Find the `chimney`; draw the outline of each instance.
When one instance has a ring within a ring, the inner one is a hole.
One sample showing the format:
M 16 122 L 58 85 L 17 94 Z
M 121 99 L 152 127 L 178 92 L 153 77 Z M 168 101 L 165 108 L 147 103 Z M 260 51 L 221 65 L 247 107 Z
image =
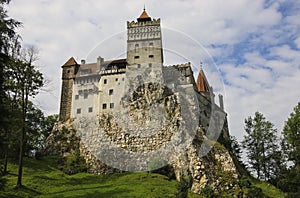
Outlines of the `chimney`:
M 85 64 L 85 60 L 83 58 L 81 61 L 81 64 Z
M 223 96 L 224 95 L 219 94 L 218 97 L 219 95 L 219 101 L 220 107 L 223 111 L 224 109 Z
M 104 61 L 104 57 L 103 59 L 100 55 L 97 59 L 97 66 L 99 66 L 100 68 L 101 63 L 105 62 Z

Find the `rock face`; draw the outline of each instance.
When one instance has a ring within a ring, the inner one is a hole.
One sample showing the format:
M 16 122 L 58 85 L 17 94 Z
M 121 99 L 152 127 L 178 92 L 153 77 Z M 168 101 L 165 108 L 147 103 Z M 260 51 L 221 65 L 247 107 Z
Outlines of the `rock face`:
M 59 139 L 65 135 L 59 134 L 66 129 L 74 132 L 66 134 L 64 138 L 71 142 L 75 133 L 79 140 L 80 151 L 89 166 L 89 172 L 99 174 L 109 174 L 122 171 L 148 171 L 168 165 L 173 168 L 177 181 L 184 181 L 188 177 L 191 182 L 190 186 L 192 191 L 200 194 L 205 188 L 209 188 L 219 194 L 226 191 L 235 193 L 239 191 L 238 181 L 239 177 L 237 170 L 227 149 L 217 141 L 217 139 L 226 140 L 228 136 L 228 131 L 225 112 L 216 105 L 213 100 L 196 92 L 193 83 L 188 79 L 188 75 L 184 77 L 179 71 L 187 73 L 189 66 L 184 64 L 181 68 L 168 68 L 163 71 L 163 78 L 156 82 L 150 81 L 138 82 L 138 78 L 146 79 L 146 72 L 131 79 L 128 94 L 124 96 L 121 102 L 121 110 L 101 114 L 96 117 L 83 117 L 58 124 L 49 139 L 48 153 L 64 155 L 73 151 L 61 145 Z

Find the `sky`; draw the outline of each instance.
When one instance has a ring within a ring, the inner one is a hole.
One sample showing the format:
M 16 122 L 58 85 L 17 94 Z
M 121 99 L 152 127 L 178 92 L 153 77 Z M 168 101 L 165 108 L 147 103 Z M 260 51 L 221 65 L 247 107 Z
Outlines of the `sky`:
M 224 95 L 224 103 L 228 118 L 230 133 L 242 141 L 244 133 L 244 119 L 258 111 L 264 114 L 268 120 L 272 122 L 280 133 L 289 115 L 300 100 L 300 1 L 284 0 L 166 0 L 148 0 L 140 1 L 118 0 L 103 1 L 95 0 L 38 0 L 13 0 L 7 8 L 9 16 L 23 23 L 23 27 L 19 28 L 18 32 L 22 38 L 23 46 L 33 45 L 39 49 L 39 59 L 36 63 L 47 79 L 47 85 L 33 101 L 48 115 L 59 113 L 59 106 L 61 83 L 61 66 L 72 56 L 79 62 L 83 58 L 90 62 L 95 62 L 95 58 L 100 55 L 106 59 L 125 57 L 127 21 L 135 20 L 141 13 L 145 4 L 148 13 L 152 18 L 161 19 L 165 60 L 165 64 L 172 64 L 190 61 L 196 75 L 201 61 L 209 82 L 214 88 L 216 94 L 220 93 Z

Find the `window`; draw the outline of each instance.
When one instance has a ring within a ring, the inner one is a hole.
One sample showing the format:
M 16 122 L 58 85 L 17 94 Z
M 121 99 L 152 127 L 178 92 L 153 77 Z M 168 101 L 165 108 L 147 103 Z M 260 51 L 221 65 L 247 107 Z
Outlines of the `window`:
M 149 67 L 152 67 L 152 63 L 149 63 Z
M 118 78 L 116 78 L 115 81 L 118 81 Z
M 149 55 L 149 58 L 153 58 L 154 56 L 153 55 Z
M 91 107 L 89 107 L 88 110 L 89 114 L 91 112 L 93 112 L 93 108 Z
M 113 109 L 114 107 L 114 103 L 110 103 L 110 109 Z
M 139 59 L 139 56 L 134 56 L 134 59 Z
M 151 41 L 149 44 L 150 47 L 153 47 L 153 43 Z
M 113 95 L 113 89 L 110 89 L 109 91 L 109 95 Z
M 67 73 L 70 73 L 70 70 L 67 70 Z
M 78 100 L 79 99 L 79 95 L 75 95 L 75 100 Z
M 77 110 L 77 114 L 80 114 L 81 112 L 81 108 L 78 108 Z
M 106 109 L 107 108 L 107 104 L 105 102 L 102 106 L 102 109 Z
M 104 84 L 107 84 L 107 79 L 104 79 Z
M 88 97 L 88 92 L 85 92 L 84 95 L 84 99 L 87 99 Z
M 138 64 L 137 67 L 140 68 L 141 66 L 141 64 Z

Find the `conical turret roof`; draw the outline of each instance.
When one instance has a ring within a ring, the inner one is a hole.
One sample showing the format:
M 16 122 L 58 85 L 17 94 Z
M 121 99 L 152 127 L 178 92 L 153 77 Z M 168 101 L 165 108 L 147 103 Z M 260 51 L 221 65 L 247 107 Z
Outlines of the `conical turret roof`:
M 77 65 L 77 63 L 73 57 L 71 57 L 63 66 L 63 67 L 66 66 L 70 66 Z
M 206 77 L 202 68 L 201 67 L 198 75 L 196 86 L 197 84 L 197 90 L 200 92 L 210 92 L 210 87 Z
M 142 13 L 138 19 L 137 18 L 138 22 L 147 21 L 151 21 L 151 18 L 146 11 L 146 9 L 144 8 Z

